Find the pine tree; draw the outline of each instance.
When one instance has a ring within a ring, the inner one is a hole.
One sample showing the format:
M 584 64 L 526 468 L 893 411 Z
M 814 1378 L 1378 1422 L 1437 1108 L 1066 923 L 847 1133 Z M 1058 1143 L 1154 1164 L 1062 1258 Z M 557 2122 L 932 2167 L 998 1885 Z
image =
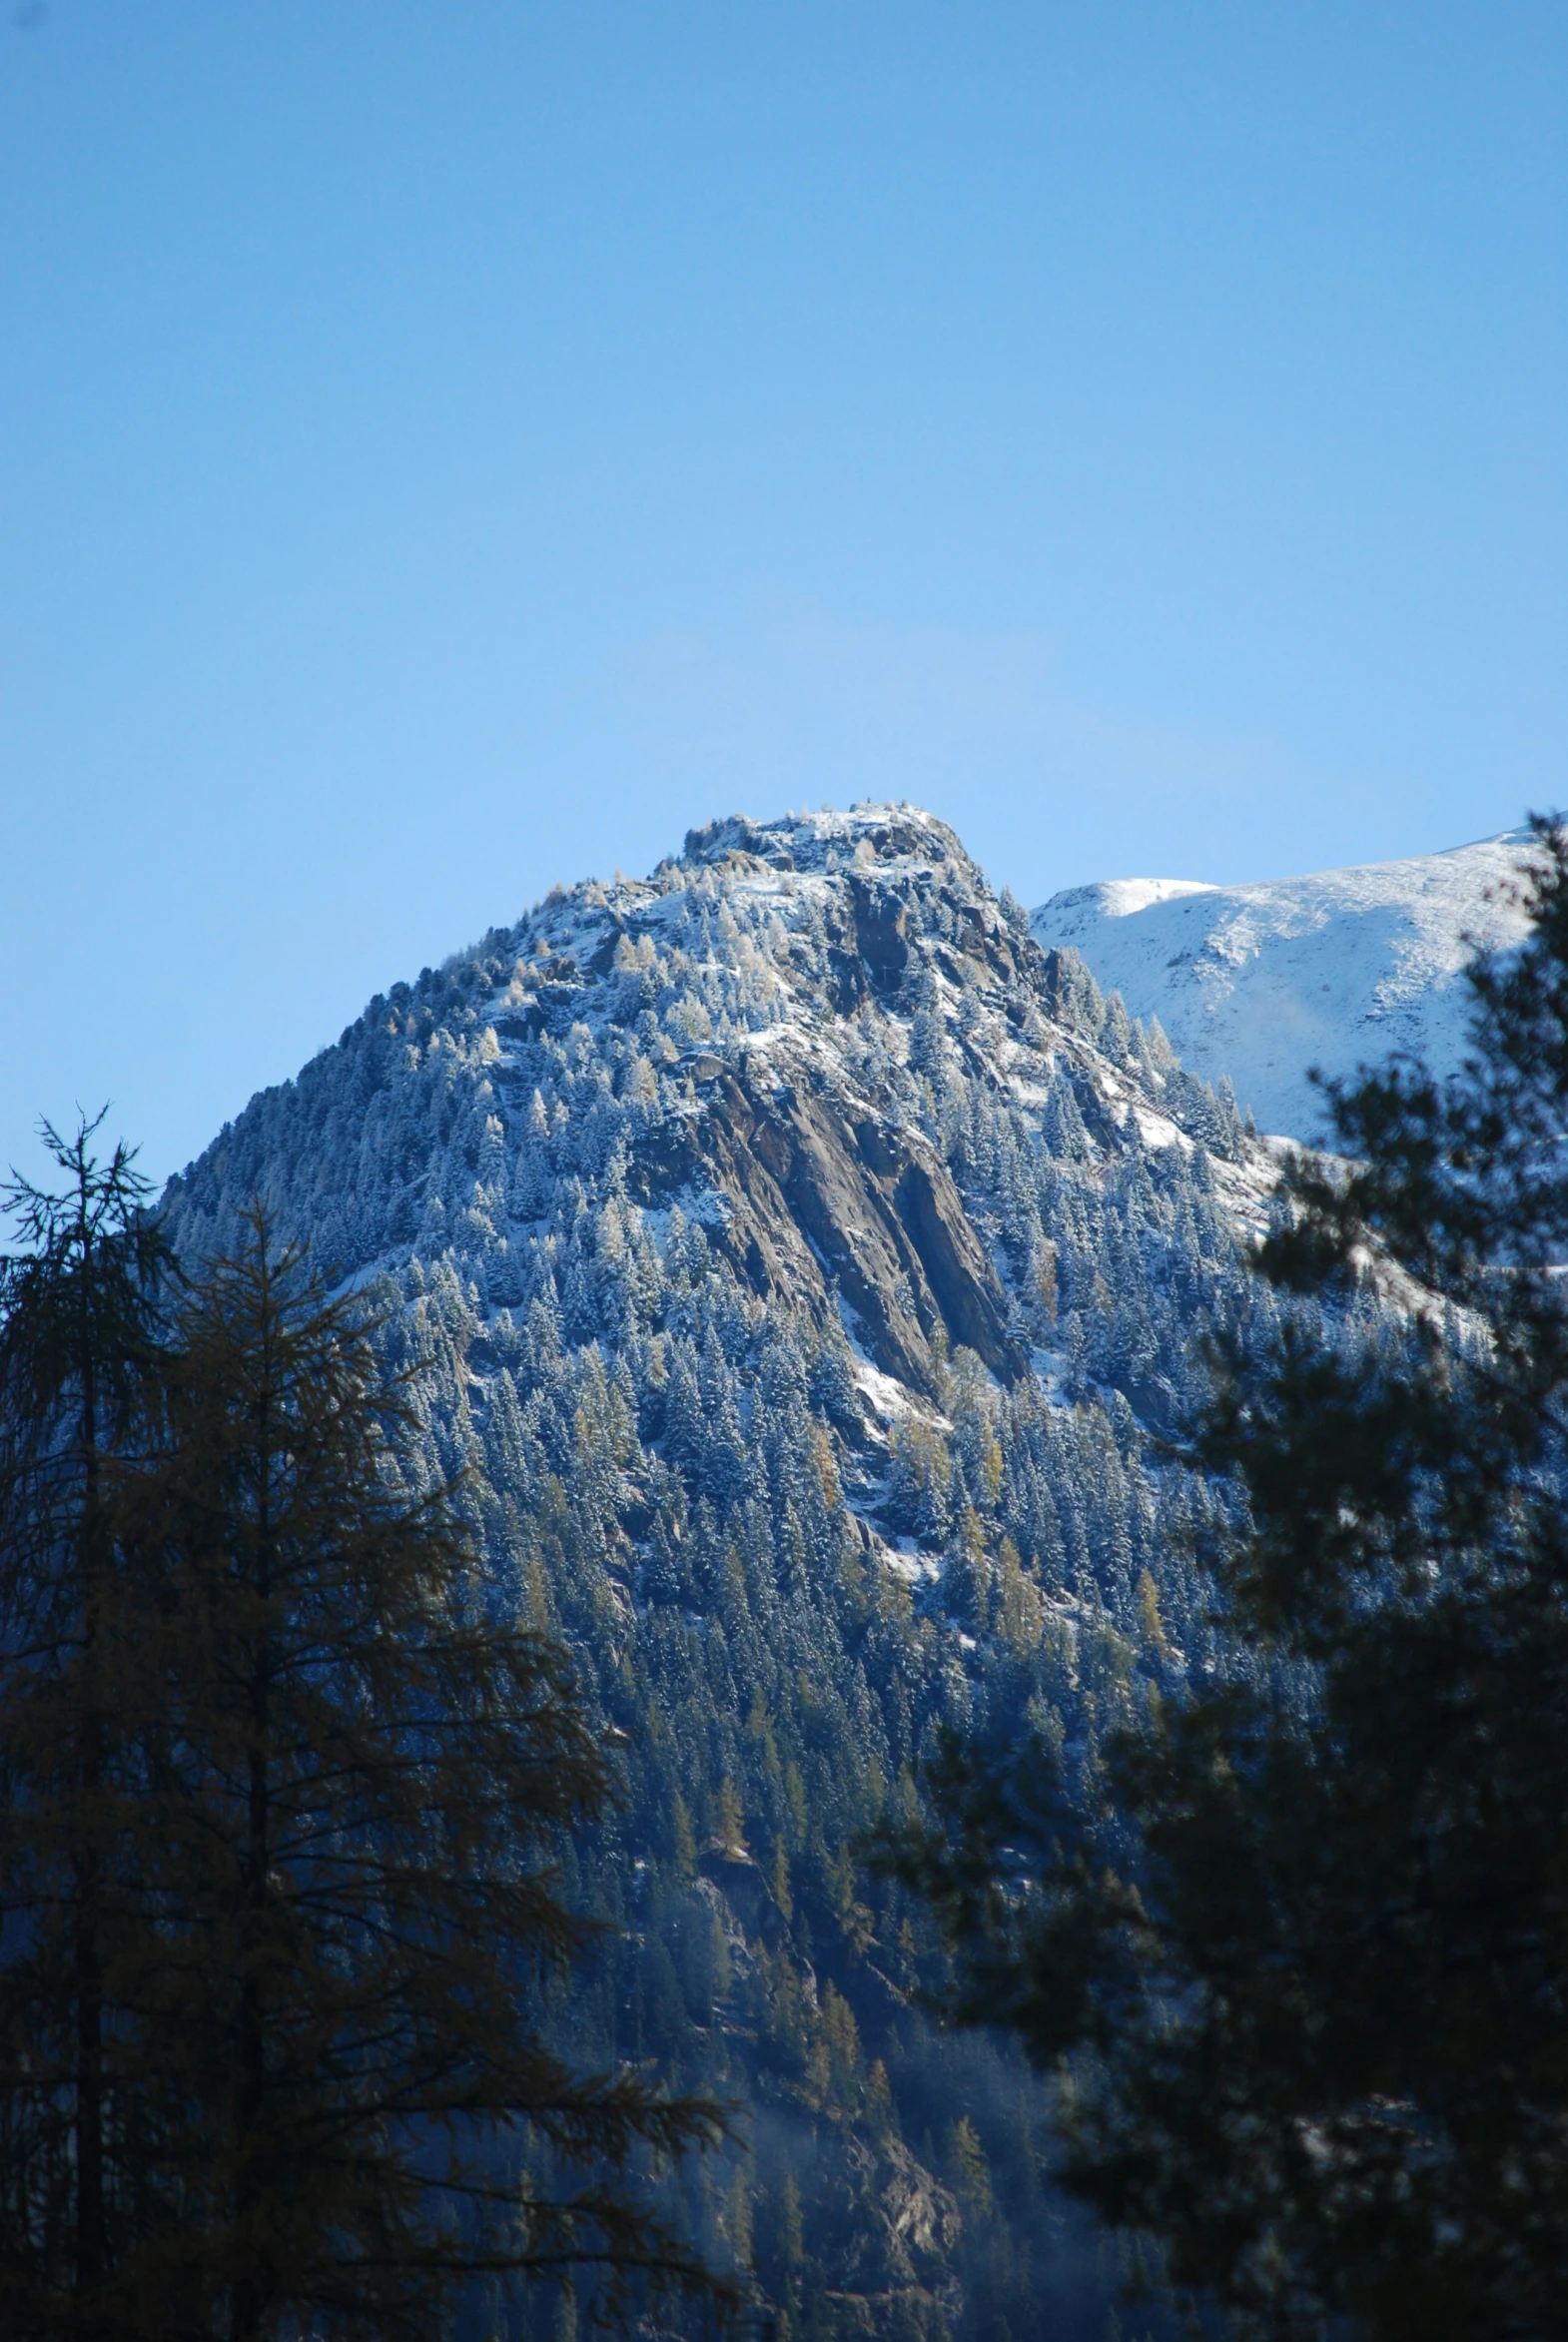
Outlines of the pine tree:
M 971 2118 L 966 2113 L 950 2130 L 948 2146 L 948 2158 L 954 2184 L 965 2206 L 978 2222 L 988 2217 L 993 2207 L 993 2191 L 989 2165 L 979 2135 Z
M 613 1785 L 560 1647 L 489 1609 L 447 1489 L 411 1491 L 398 1465 L 409 1394 L 387 1382 L 353 1303 L 331 1299 L 257 1206 L 243 1248 L 195 1281 L 174 1330 L 171 1448 L 134 1490 L 137 1531 L 156 1563 L 159 1604 L 138 1622 L 137 1665 L 160 1683 L 163 1713 L 150 1758 L 163 1906 L 163 1997 L 153 2015 L 184 2110 L 178 2145 L 183 2235 L 147 2274 L 146 2316 L 177 2299 L 190 2332 L 248 2342 L 287 2331 L 429 2334 L 467 2281 L 577 2266 L 698 2282 L 696 2265 L 615 2175 L 642 2149 L 663 2155 L 717 2135 L 710 2107 L 660 2095 L 627 2071 L 582 2079 L 543 2040 L 543 1986 L 583 1949 L 586 1930 L 567 1908 L 556 1855 L 567 1834 L 604 1812 Z M 519 2196 L 516 2167 L 529 2138 L 535 2181 Z
M 122 1529 L 123 1471 L 159 1437 L 159 1309 L 168 1256 L 142 1208 L 147 1188 L 122 1145 L 103 1163 L 92 1153 L 96 1122 L 64 1140 L 46 1123 L 42 1136 L 67 1181 L 54 1193 L 15 1176 L 0 1196 L 16 1224 L 21 1246 L 0 1260 L 0 2322 L 16 2335 L 105 2331 L 127 2255 L 161 2219 L 148 2168 L 165 2108 L 137 2008 L 152 1949 L 137 1852 L 141 1808 L 133 1748 L 139 1689 L 127 1672 L 124 1620 L 134 1595 Z
M 1534 2342 L 1568 2332 L 1568 1310 L 1561 1265 L 1568 1256 L 1568 831 L 1540 822 L 1530 941 L 1512 958 L 1473 967 L 1472 1055 L 1446 1083 L 1407 1063 L 1329 1094 L 1345 1158 L 1297 1162 L 1256 1265 L 1292 1305 L 1229 1348 L 1194 1456 L 1242 1483 L 1248 1511 L 1217 1556 L 1228 1637 L 1215 1673 L 1109 1744 L 1116 1815 L 1099 1831 L 1044 1762 L 956 1764 L 939 1787 L 950 1831 L 904 1842 L 903 1873 L 935 1898 L 964 1962 L 968 2014 L 1017 2027 L 1033 2056 L 1062 2076 L 1066 2178 L 1109 2220 L 1160 2239 L 1175 2283 L 1215 2296 L 1246 2333 L 1315 2336 L 1334 2318 L 1371 2342 Z

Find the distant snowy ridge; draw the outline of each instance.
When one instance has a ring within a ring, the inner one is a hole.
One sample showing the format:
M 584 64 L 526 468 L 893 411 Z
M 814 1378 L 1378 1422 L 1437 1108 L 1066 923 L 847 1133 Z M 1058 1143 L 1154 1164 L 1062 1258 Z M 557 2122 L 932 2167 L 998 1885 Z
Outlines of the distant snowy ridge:
M 1508 949 L 1522 939 L 1526 923 L 1511 895 L 1529 861 L 1530 833 L 1516 830 L 1447 852 L 1229 888 L 1171 878 L 1117 880 L 1060 892 L 1032 915 L 1031 931 L 1042 947 L 1076 949 L 1104 990 L 1119 992 L 1132 1016 L 1158 1020 L 1185 1068 L 1213 1085 L 1227 1078 L 1261 1131 L 1301 1138 L 1321 1135 L 1322 1109 L 1306 1070 L 1344 1077 L 1399 1050 L 1420 1053 L 1440 1072 L 1456 1066 L 1464 1050 L 1471 997 L 1460 979 L 1477 942 L 1489 949 Z

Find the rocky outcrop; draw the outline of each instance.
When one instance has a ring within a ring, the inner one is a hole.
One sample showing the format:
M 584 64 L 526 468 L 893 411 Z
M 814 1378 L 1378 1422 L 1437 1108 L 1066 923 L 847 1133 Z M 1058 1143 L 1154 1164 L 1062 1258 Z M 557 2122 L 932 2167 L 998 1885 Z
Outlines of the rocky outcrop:
M 633 1167 L 628 1182 L 640 1202 L 662 1202 L 687 1187 L 711 1190 L 720 1210 L 707 1222 L 710 1238 L 759 1294 L 807 1301 L 824 1312 L 841 1296 L 868 1353 L 879 1368 L 925 1396 L 934 1396 L 941 1378 L 933 1344 L 968 1346 L 1003 1380 L 1013 1381 L 1025 1370 L 1025 1353 L 1008 1332 L 1003 1290 L 948 1171 L 923 1137 L 862 1116 L 857 1122 L 832 1094 L 722 1068 L 710 1059 L 714 1072 L 696 1115 L 659 1127 Z

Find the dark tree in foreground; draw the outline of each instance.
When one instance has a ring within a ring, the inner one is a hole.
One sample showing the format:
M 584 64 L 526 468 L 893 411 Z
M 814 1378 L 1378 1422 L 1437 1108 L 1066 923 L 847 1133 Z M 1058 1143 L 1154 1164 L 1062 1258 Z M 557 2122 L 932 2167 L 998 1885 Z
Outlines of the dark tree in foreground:
M 571 2268 L 593 2275 L 600 2309 L 650 2285 L 715 2288 L 638 2192 L 636 2173 L 719 2134 L 715 2111 L 624 2071 L 582 2076 L 546 2044 L 546 1990 L 586 1946 L 557 1865 L 567 1837 L 609 1804 L 613 1780 L 559 1645 L 494 1616 L 447 1489 L 418 1493 L 400 1469 L 414 1425 L 409 1389 L 389 1382 L 356 1306 L 331 1299 L 258 1208 L 241 1251 L 190 1283 L 174 1275 L 125 1153 L 97 1165 L 86 1129 L 54 1150 L 70 1181 L 61 1197 L 13 1185 L 24 1246 L 4 1263 L 0 1327 L 0 2326 L 17 2336 L 251 2342 L 279 2334 L 432 2335 L 465 2292 Z
M 435 2333 L 454 2294 L 475 2280 L 595 2263 L 613 2279 L 700 2281 L 700 2271 L 616 2176 L 641 2149 L 660 2157 L 716 2134 L 707 2106 L 666 2098 L 629 2072 L 579 2078 L 546 2045 L 538 2028 L 540 1984 L 581 1951 L 585 1931 L 565 1906 L 556 1859 L 564 1835 L 605 1810 L 612 1784 L 559 1646 L 494 1616 L 447 1498 L 412 1495 L 398 1470 L 399 1393 L 388 1385 L 352 1303 L 330 1299 L 258 1208 L 243 1249 L 197 1282 L 174 1330 L 171 1451 L 139 1489 L 139 1531 L 158 1558 L 159 1610 L 147 1628 L 146 1662 L 165 1690 L 162 1730 L 150 1752 L 150 1821 L 163 1857 L 166 2003 L 155 2018 L 190 2112 L 182 2248 L 148 2270 L 194 2331 L 246 2342 L 280 2332 Z M 530 2130 L 585 2176 L 553 2199 L 519 2188 L 520 2148 Z
M 1069 1814 L 1044 1762 L 948 1768 L 945 1831 L 904 1845 L 903 1870 L 937 1900 L 960 1957 L 967 2017 L 1016 2026 L 1035 2060 L 1061 2077 L 1065 2177 L 1105 2218 L 1159 2238 L 1174 2282 L 1217 2297 L 1246 2332 L 1309 2333 L 1327 2316 L 1390 2342 L 1568 2335 L 1568 839 L 1542 822 L 1530 941 L 1519 954 L 1473 967 L 1473 1051 L 1451 1081 L 1404 1062 L 1329 1097 L 1345 1159 L 1299 1161 L 1257 1267 L 1300 1303 L 1267 1350 L 1225 1359 L 1196 1460 L 1239 1477 L 1252 1523 L 1218 1562 L 1232 1658 L 1225 1680 L 1170 1687 L 1118 1744 L 1108 1818 L 1100 1832 Z
M 168 2107 L 137 2016 L 154 1949 L 137 1850 L 143 1818 L 128 1731 L 137 1696 L 127 1671 L 126 1617 L 137 1597 L 118 1506 L 124 1474 L 161 1437 L 160 1299 L 167 1257 L 142 1208 L 147 1189 L 123 1147 L 100 1164 L 86 1123 L 67 1141 L 45 1124 L 42 1135 L 66 1179 L 56 1194 L 14 1177 L 0 1197 L 16 1224 L 21 1247 L 0 1259 L 0 2322 L 8 2332 L 99 2330 L 113 2271 L 160 2214 L 152 2172 Z

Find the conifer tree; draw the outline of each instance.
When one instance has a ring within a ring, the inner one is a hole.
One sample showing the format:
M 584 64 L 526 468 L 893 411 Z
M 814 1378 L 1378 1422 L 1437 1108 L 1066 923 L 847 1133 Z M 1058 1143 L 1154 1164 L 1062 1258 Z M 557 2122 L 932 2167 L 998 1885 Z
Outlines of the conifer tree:
M 137 2010 L 153 1949 L 136 1853 L 141 1813 L 132 1724 L 138 1696 L 127 1670 L 126 1616 L 137 1596 L 122 1530 L 123 1473 L 160 1436 L 159 1309 L 168 1256 L 142 1208 L 148 1188 L 123 1145 L 101 1162 L 92 1147 L 101 1116 L 65 1140 L 46 1122 L 41 1135 L 66 1180 L 56 1193 L 15 1175 L 0 1195 L 21 1241 L 0 1263 L 0 2322 L 14 2334 L 105 2332 L 118 2275 L 138 2238 L 160 2223 L 149 2167 L 165 2107 Z
M 240 1248 L 194 1282 L 174 1328 L 170 1449 L 135 1489 L 136 1532 L 156 1561 L 159 1603 L 139 1624 L 138 1665 L 160 1684 L 162 1723 L 148 1754 L 163 1898 L 163 2001 L 153 2015 L 180 2097 L 181 2240 L 147 2268 L 143 2312 L 177 2301 L 190 2332 L 248 2342 L 288 2332 L 430 2333 L 465 2282 L 575 2266 L 697 2284 L 698 2268 L 617 2175 L 640 2152 L 676 2152 L 717 2133 L 708 2105 L 665 2097 L 625 2070 L 580 2077 L 543 2041 L 540 1990 L 584 1946 L 554 1859 L 564 1835 L 605 1810 L 612 1783 L 559 1645 L 493 1615 L 446 1488 L 410 1488 L 398 1461 L 411 1398 L 379 1370 L 366 1325 L 350 1301 L 330 1298 L 258 1205 Z M 531 2138 L 533 2180 L 519 2192 L 520 2149 Z M 563 2187 L 537 2175 L 578 2165 Z
M 1257 1267 L 1292 1303 L 1277 1331 L 1227 1353 L 1194 1460 L 1239 1477 L 1250 1519 L 1217 1555 L 1227 1644 L 1216 1671 L 1109 1745 L 1115 1815 L 1098 1831 L 1045 1760 L 955 1763 L 939 1784 L 947 1830 L 904 1839 L 903 1874 L 934 1898 L 962 1959 L 966 2014 L 1016 2026 L 1036 2060 L 1061 2075 L 1066 2179 L 1109 2220 L 1160 2239 L 1171 2279 L 1216 2297 L 1246 2334 L 1317 2336 L 1331 2319 L 1370 2342 L 1541 2342 L 1568 2332 L 1568 832 L 1540 821 L 1530 940 L 1515 956 L 1473 967 L 1472 1055 L 1445 1083 L 1407 1062 L 1329 1094 L 1343 1158 L 1298 1160 Z

